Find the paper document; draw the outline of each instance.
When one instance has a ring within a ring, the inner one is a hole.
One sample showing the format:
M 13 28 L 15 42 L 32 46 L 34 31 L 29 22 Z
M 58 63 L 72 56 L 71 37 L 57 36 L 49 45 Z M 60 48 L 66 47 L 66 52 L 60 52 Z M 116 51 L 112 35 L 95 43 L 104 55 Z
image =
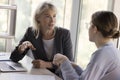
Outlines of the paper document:
M 10 74 L 8 73 L 4 73 L 6 74 L 1 74 L 0 77 L 1 75 L 0 80 L 55 80 L 55 77 L 51 75 L 40 75 L 26 74 L 22 74 L 14 73 Z
M 0 61 L 9 61 L 10 59 L 9 60 L 10 56 L 10 53 L 2 52 L 0 52 Z

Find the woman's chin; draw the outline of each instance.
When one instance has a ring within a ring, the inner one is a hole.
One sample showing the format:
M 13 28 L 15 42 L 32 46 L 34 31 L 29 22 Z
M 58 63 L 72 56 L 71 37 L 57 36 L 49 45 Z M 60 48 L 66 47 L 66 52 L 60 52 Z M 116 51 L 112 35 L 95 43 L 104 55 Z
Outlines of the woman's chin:
M 54 26 L 49 26 L 48 28 L 51 30 L 52 29 L 54 29 Z
M 92 42 L 93 42 L 93 40 L 89 38 L 89 41 Z

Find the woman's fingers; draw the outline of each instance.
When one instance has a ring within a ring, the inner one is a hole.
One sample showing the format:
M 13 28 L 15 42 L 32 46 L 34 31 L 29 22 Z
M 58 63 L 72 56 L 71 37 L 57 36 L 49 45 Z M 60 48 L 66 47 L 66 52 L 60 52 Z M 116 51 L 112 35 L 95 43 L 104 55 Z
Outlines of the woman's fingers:
M 54 57 L 53 62 L 53 64 L 58 65 L 59 65 L 60 59 L 59 55 L 57 53 Z
M 40 61 L 38 60 L 33 60 L 32 63 L 35 68 L 40 68 Z
M 58 65 L 58 66 L 64 62 L 64 61 L 68 59 L 67 57 L 61 54 L 57 54 L 54 56 L 53 63 L 53 64 Z
M 27 47 L 28 46 L 21 44 L 23 45 L 20 45 L 18 49 L 20 52 L 21 53 L 23 53 Z
M 37 49 L 31 44 L 29 45 L 28 45 L 30 49 L 35 50 Z
M 31 50 L 36 50 L 36 49 L 32 44 L 31 42 L 27 41 L 26 41 L 22 43 L 22 49 L 24 50 L 28 48 L 33 49 Z
M 27 41 L 25 43 L 26 46 L 33 50 L 37 50 L 36 49 L 31 42 Z
M 47 62 L 43 60 L 39 60 L 41 59 L 37 60 L 33 60 L 32 63 L 35 68 L 50 68 L 52 66 L 51 63 L 52 62 Z

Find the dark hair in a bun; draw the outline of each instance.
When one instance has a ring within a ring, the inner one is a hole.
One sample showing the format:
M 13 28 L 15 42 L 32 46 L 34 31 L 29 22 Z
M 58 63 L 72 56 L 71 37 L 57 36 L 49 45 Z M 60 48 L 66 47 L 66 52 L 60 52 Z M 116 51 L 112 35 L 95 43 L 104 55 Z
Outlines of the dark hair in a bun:
M 99 11 L 95 13 L 92 15 L 92 22 L 102 34 L 104 37 L 118 38 L 120 35 L 120 31 L 118 29 L 118 23 L 117 18 L 113 12 L 107 11 Z

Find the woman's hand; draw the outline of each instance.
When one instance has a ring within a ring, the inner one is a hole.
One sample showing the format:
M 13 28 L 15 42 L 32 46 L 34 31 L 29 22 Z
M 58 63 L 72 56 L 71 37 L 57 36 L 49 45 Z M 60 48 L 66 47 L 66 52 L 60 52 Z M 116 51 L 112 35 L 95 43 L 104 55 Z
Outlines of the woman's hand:
M 23 42 L 18 48 L 19 52 L 22 53 L 28 48 L 30 48 L 32 50 L 36 50 L 36 49 L 32 44 L 31 42 L 27 41 Z
M 33 60 L 32 63 L 35 68 L 52 68 L 52 63 L 51 62 L 47 62 L 42 60 Z
M 55 55 L 53 60 L 53 64 L 57 65 L 58 66 L 59 66 L 65 61 L 69 59 L 67 57 L 63 55 L 58 53 L 58 54 Z

